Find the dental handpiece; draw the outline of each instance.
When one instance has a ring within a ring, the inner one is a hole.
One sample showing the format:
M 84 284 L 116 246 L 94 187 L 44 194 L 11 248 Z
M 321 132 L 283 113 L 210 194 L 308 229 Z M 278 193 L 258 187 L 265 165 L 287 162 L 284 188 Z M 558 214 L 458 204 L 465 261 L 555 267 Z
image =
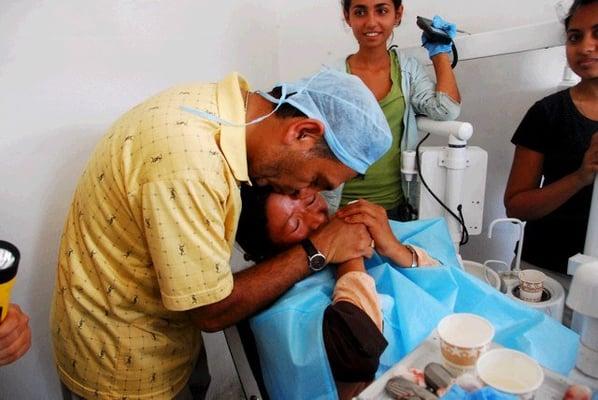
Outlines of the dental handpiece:
M 0 322 L 5 319 L 10 302 L 10 292 L 15 283 L 20 255 L 19 251 L 15 246 L 8 242 L 0 241 Z

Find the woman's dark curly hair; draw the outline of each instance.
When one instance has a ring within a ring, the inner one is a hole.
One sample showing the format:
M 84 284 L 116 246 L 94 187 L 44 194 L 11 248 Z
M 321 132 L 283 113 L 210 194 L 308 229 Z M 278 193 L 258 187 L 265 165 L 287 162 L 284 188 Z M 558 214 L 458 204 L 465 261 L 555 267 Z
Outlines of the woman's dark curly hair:
M 242 209 L 239 221 L 236 237 L 237 242 L 245 252 L 245 259 L 260 262 L 273 256 L 278 253 L 281 249 L 271 241 L 267 230 L 266 201 L 268 197 L 272 192 L 271 187 L 250 186 L 242 183 L 241 187 Z

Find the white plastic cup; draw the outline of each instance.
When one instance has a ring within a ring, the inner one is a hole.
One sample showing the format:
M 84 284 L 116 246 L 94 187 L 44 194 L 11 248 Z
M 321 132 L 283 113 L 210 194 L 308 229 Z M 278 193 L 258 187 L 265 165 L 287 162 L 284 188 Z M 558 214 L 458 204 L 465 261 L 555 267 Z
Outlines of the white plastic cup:
M 441 353 L 444 366 L 453 372 L 458 375 L 473 369 L 478 359 L 488 348 L 494 336 L 495 330 L 491 323 L 486 319 L 476 315 L 467 313 L 455 313 L 447 316 L 440 321 L 437 327 L 438 335 L 440 339 Z
M 478 376 L 485 384 L 505 393 L 516 395 L 525 400 L 533 399 L 535 392 L 542 384 L 544 380 L 544 374 L 543 370 L 535 360 L 521 352 L 509 349 L 502 348 L 500 349 L 494 349 L 487 352 L 479 358 L 476 364 L 476 372 Z
M 544 288 L 544 282 L 546 279 L 546 275 L 541 271 L 530 269 L 519 271 L 519 289 L 520 299 L 529 302 L 540 302 Z

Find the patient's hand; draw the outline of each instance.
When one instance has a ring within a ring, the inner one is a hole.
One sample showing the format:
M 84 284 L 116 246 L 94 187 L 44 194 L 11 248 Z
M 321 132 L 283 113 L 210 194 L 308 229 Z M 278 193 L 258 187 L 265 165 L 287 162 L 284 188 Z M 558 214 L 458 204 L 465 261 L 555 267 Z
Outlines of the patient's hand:
M 431 257 L 423 250 L 412 246 L 416 254 L 414 259 L 414 255 L 411 250 L 400 242 L 394 235 L 390 227 L 387 216 L 386 211 L 383 207 L 373 204 L 365 200 L 361 199 L 343 208 L 336 213 L 336 218 L 341 218 L 350 223 L 364 224 L 367 228 L 375 243 L 375 248 L 379 254 L 388 258 L 398 265 L 405 267 L 410 267 L 415 260 L 417 266 L 436 266 L 440 263 Z
M 362 199 L 357 201 L 344 207 L 337 212 L 335 216 L 344 220 L 349 223 L 355 223 L 364 224 L 367 228 L 375 243 L 375 247 L 379 254 L 390 257 L 400 243 L 395 237 L 389 225 L 386 210 L 382 207 L 374 204 Z
M 374 251 L 370 246 L 372 239 L 365 225 L 345 222 L 341 219 L 333 217 L 330 222 L 323 226 L 310 236 L 310 240 L 314 243 L 315 247 L 325 255 L 328 263 L 342 263 L 349 260 L 362 257 L 371 257 Z

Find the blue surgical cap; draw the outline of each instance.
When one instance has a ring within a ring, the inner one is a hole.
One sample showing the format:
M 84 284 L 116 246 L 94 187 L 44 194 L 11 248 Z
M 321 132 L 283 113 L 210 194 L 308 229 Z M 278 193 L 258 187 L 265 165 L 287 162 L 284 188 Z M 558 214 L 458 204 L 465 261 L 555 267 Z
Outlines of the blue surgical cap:
M 317 119 L 323 123 L 325 128 L 324 137 L 333 154 L 344 164 L 360 174 L 364 174 L 369 167 L 390 149 L 392 137 L 388 123 L 377 101 L 372 93 L 358 77 L 331 69 L 325 68 L 312 76 L 292 83 L 281 83 L 282 94 L 279 100 L 265 93 L 259 93 L 265 98 L 279 106 L 284 103 L 290 104 L 311 118 Z

